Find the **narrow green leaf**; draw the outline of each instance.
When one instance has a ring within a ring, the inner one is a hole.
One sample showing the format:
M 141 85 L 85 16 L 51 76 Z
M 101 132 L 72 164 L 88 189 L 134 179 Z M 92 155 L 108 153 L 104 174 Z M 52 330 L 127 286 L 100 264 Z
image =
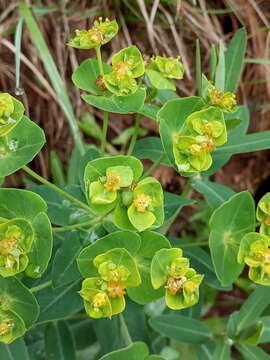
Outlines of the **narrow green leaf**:
M 216 158 L 219 158 L 225 155 L 230 155 L 244 153 L 269 149 L 270 147 L 270 130 L 246 135 L 245 135 L 238 138 L 234 138 L 227 143 L 227 144 L 216 149 L 215 154 Z
M 217 50 L 215 44 L 211 44 L 210 64 L 210 80 L 214 82 L 215 78 L 217 63 Z
M 201 96 L 202 94 L 202 77 L 201 60 L 200 43 L 199 39 L 196 39 L 196 75 L 196 80 L 198 95 Z
M 226 69 L 225 60 L 224 49 L 224 45 L 221 41 L 220 43 L 219 52 L 218 62 L 216 70 L 215 79 L 215 87 L 219 88 L 218 89 L 223 91 L 225 86 Z
M 237 344 L 236 347 L 244 357 L 244 360 L 268 360 L 270 359 L 270 355 L 263 351 L 260 347 L 256 346 L 241 344 Z
M 255 290 L 248 298 L 242 306 L 237 316 L 237 325 L 236 329 L 237 333 L 246 328 L 256 321 L 262 313 L 266 307 L 270 304 L 269 292 L 269 288 L 264 286 L 257 286 Z
M 231 189 L 223 185 L 212 182 L 207 180 L 199 179 L 193 179 L 191 182 L 192 187 L 199 192 L 203 194 L 209 205 L 214 209 L 218 207 L 224 202 L 228 200 L 231 196 L 235 194 L 235 192 Z
M 260 343 L 269 343 L 270 341 L 270 316 L 265 316 L 260 318 L 259 317 L 259 321 L 262 321 L 263 325 L 264 325 L 260 340 Z
M 51 151 L 50 154 L 50 163 L 51 173 L 53 181 L 54 184 L 58 186 L 64 186 L 66 185 L 66 181 L 64 171 L 63 166 L 60 159 L 55 151 Z
M 46 326 L 45 333 L 45 346 L 48 360 L 76 360 L 75 347 L 74 339 L 72 333 L 69 328 L 67 322 L 63 321 L 56 322 L 50 323 Z
M 225 87 L 224 91 L 235 92 L 241 73 L 243 66 L 247 40 L 246 35 L 246 31 L 244 28 L 240 28 L 234 35 L 225 54 L 226 72 Z
M 59 103 L 63 110 L 68 120 L 75 142 L 83 155 L 84 152 L 84 145 L 81 138 L 78 126 L 73 111 L 71 103 L 68 96 L 62 80 L 60 76 L 55 63 L 51 55 L 47 45 L 37 23 L 34 18 L 31 11 L 24 2 L 20 2 L 20 8 L 22 15 L 29 30 L 30 35 L 35 45 L 39 51 L 39 54 L 42 61 L 57 95 L 59 100 Z
M 23 18 L 20 18 L 16 26 L 15 37 L 15 46 L 16 50 L 15 55 L 15 60 L 16 78 L 16 89 L 19 89 L 20 85 L 20 64 L 21 46 L 22 31 L 23 25 Z
M 270 63 L 270 59 L 264 58 L 245 58 L 245 62 L 247 63 L 260 64 L 265 64 L 269 65 Z
M 0 359 L 3 360 L 30 360 L 30 357 L 27 348 L 23 339 L 18 339 L 11 344 L 7 345 L 0 343 Z
M 152 317 L 150 320 L 150 325 L 158 332 L 163 335 L 168 337 L 185 343 L 196 344 L 201 344 L 206 342 L 211 338 L 210 329 L 205 324 L 200 321 L 186 317 L 178 315 L 159 315 L 161 316 Z
M 225 340 L 227 339 L 221 339 L 217 344 L 215 350 L 213 354 L 212 360 L 230 360 L 231 358 L 231 347 L 227 341 Z

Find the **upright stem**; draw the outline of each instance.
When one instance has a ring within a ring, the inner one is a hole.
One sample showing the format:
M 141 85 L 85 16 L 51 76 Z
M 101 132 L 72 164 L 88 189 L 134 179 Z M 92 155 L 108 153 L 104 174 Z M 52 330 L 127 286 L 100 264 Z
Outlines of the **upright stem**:
M 136 114 L 135 123 L 134 131 L 131 139 L 127 155 L 131 155 L 134 149 L 138 135 L 140 127 L 140 123 L 142 116 L 140 114 Z
M 102 59 L 101 52 L 101 48 L 100 46 L 95 48 L 96 52 L 97 59 L 99 68 L 100 75 L 103 76 L 104 74 L 103 64 Z
M 151 174 L 161 163 L 166 157 L 166 153 L 165 152 L 150 166 L 144 174 L 141 179 L 142 180 Z
M 106 111 L 104 111 L 103 122 L 102 134 L 101 145 L 101 151 L 104 156 L 106 146 L 106 142 L 108 127 L 109 117 L 109 113 Z M 104 71 L 101 52 L 101 47 L 99 46 L 95 48 L 96 52 L 96 55 L 98 63 L 100 76 L 104 76 Z
M 128 329 L 124 318 L 122 314 L 122 313 L 119 314 L 120 328 L 120 336 L 122 336 L 125 346 L 132 344 L 132 340 Z
M 109 118 L 109 113 L 106 111 L 104 111 L 103 118 L 103 125 L 102 132 L 101 147 L 101 151 L 103 155 L 105 154 L 106 142 L 108 128 Z
M 47 185 L 48 186 L 52 189 L 71 201 L 75 203 L 80 207 L 83 208 L 89 212 L 91 212 L 90 208 L 84 203 L 70 194 L 58 187 L 41 176 L 36 173 L 27 166 L 23 166 L 22 169 L 31 176 L 35 179 L 42 183 Z

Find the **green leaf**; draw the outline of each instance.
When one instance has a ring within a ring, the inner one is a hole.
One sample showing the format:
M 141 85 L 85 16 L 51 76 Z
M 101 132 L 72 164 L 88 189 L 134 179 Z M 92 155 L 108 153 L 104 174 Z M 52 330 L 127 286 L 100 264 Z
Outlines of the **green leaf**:
M 156 300 L 164 295 L 164 289 L 154 290 L 151 282 L 150 271 L 151 261 L 156 252 L 161 249 L 171 247 L 169 241 L 162 235 L 155 232 L 149 231 L 145 231 L 140 234 L 141 239 L 141 243 L 140 247 L 135 255 L 136 262 L 140 273 L 142 282 L 138 287 L 128 288 L 128 294 L 131 299 L 136 302 L 140 304 L 146 304 L 152 301 Z
M 100 358 L 100 360 L 146 360 L 148 355 L 149 355 L 149 351 L 146 344 L 145 344 L 141 342 L 135 342 L 130 345 L 126 348 L 114 351 Z
M 45 331 L 45 346 L 48 359 L 53 360 L 76 360 L 75 347 L 74 339 L 68 325 L 65 321 L 56 322 L 50 323 L 46 326 Z
M 229 344 L 227 339 L 225 338 L 224 338 L 217 343 L 215 350 L 213 354 L 212 360 L 230 360 L 231 358 L 231 347 Z
M 39 54 L 48 75 L 55 90 L 60 105 L 67 118 L 76 144 L 80 150 L 81 154 L 85 153 L 84 152 L 84 147 L 79 131 L 77 123 L 73 111 L 72 106 L 62 80 L 60 76 L 54 61 L 43 36 L 30 10 L 27 5 L 20 1 L 20 8 L 22 15 L 29 30 L 30 35 L 35 45 L 39 51 Z
M 209 242 L 210 249 L 213 262 L 217 276 L 223 286 L 230 286 L 237 278 L 242 271 L 244 266 L 237 263 L 237 257 L 240 241 L 245 234 L 254 230 L 255 226 L 255 210 L 254 201 L 249 192 L 244 191 L 232 196 L 229 200 L 225 202 L 218 208 L 214 212 L 211 217 L 210 222 L 211 232 Z
M 257 286 L 255 290 L 248 298 L 242 306 L 240 310 L 237 314 L 236 321 L 236 334 L 243 330 L 257 321 L 265 309 L 270 303 L 270 299 L 268 295 L 269 293 L 269 288 L 265 286 Z
M 112 141 L 112 144 L 117 145 L 123 145 L 127 144 L 131 137 L 134 133 L 135 131 L 135 127 L 127 127 L 119 136 L 115 137 Z M 142 128 L 141 127 L 138 131 L 138 136 L 144 136 L 147 134 L 147 130 Z
M 137 111 L 137 113 L 154 120 L 158 119 L 157 118 L 157 114 L 160 109 L 160 107 L 154 104 L 146 103 Z
M 164 151 L 160 138 L 156 137 L 147 137 L 137 141 L 133 151 L 132 155 L 140 159 L 149 159 L 153 162 L 157 161 L 164 153 Z M 170 163 L 167 157 L 166 157 L 162 160 L 161 164 L 170 166 Z
M 225 88 L 224 90 L 230 92 L 235 92 L 241 73 L 244 61 L 244 55 L 245 57 L 247 39 L 246 36 L 246 31 L 244 28 L 240 28 L 234 35 L 225 54 L 226 71 Z
M 210 63 L 210 80 L 214 82 L 215 78 L 217 63 L 217 50 L 215 44 L 211 44 L 211 48 Z
M 77 268 L 76 259 L 83 247 L 81 243 L 80 236 L 79 232 L 75 231 L 71 231 L 73 232 L 68 233 L 67 238 L 63 243 L 63 244 L 57 251 L 53 261 L 52 274 L 52 279 L 54 287 L 63 286 L 67 284 L 77 280 L 80 278 L 80 274 Z
M 201 344 L 207 342 L 211 338 L 210 329 L 205 324 L 200 321 L 186 317 L 178 315 L 159 315 L 161 316 L 152 317 L 150 320 L 150 325 L 158 332 L 163 335 L 168 337 L 185 343 L 194 344 Z
M 99 109 L 110 112 L 115 113 L 125 114 L 132 113 L 136 112 L 143 106 L 146 94 L 145 89 L 141 88 L 132 95 L 124 96 L 118 96 L 114 95 L 108 96 L 99 96 L 83 94 L 81 98 L 89 104 Z
M 177 215 L 182 208 L 182 207 L 193 204 L 194 200 L 189 199 L 185 197 L 168 192 L 164 191 L 164 209 L 165 221 L 167 221 L 171 219 L 177 212 Z
M 46 185 L 34 185 L 29 188 L 32 192 L 39 194 L 46 202 L 48 206 L 48 215 L 52 223 L 56 225 L 64 226 L 85 221 L 90 220 L 89 213 L 85 210 L 79 207 L 74 203 L 68 200 L 63 196 L 52 189 Z M 80 187 L 76 185 L 74 186 L 69 185 L 63 188 L 67 192 L 71 194 L 80 200 L 84 202 L 86 201 Z
M 86 91 L 90 92 L 96 95 L 100 95 L 104 94 L 105 91 L 98 87 L 96 83 L 97 79 L 100 74 L 99 67 L 97 59 L 85 59 L 73 73 L 72 76 L 72 80 L 75 85 L 79 88 Z M 108 64 L 103 63 L 104 74 L 110 73 L 111 71 L 111 66 L 107 65 Z
M 246 135 L 245 135 L 238 138 L 234 138 L 227 143 L 227 144 L 220 147 L 216 149 L 215 154 L 217 159 L 226 155 L 230 155 L 244 153 L 269 149 L 270 147 L 270 130 Z
M 269 343 L 270 341 L 270 316 L 266 316 L 259 318 L 259 321 L 263 323 L 263 330 L 260 339 L 259 343 Z
M 85 112 L 82 116 L 81 119 L 82 120 L 78 122 L 80 128 L 85 134 L 94 138 L 100 141 L 102 138 L 102 131 L 101 127 L 97 124 L 96 120 L 93 115 L 89 112 Z
M 39 318 L 37 322 L 42 323 L 54 320 L 63 319 L 72 315 L 80 311 L 83 307 L 83 303 L 80 297 L 77 293 L 81 288 L 79 280 L 70 284 L 56 289 L 48 288 L 42 290 L 37 293 L 37 299 L 41 309 Z
M 39 314 L 39 307 L 37 302 L 33 294 L 15 277 L 6 278 L 0 277 L 0 286 L 1 290 L 0 303 L 0 309 L 5 311 L 7 310 L 11 310 L 22 318 L 25 324 L 26 328 L 28 328 L 32 326 L 36 320 Z
M 21 120 L 18 125 L 5 136 L 0 139 L 0 147 L 1 151 L 0 164 L 0 177 L 3 177 L 13 173 L 31 161 L 37 154 L 41 149 L 45 143 L 45 138 L 43 130 L 25 116 Z
M 158 89 L 168 90 L 172 90 L 175 91 L 176 89 L 174 82 L 170 79 L 169 78 L 165 78 L 163 74 L 158 71 L 150 69 L 146 69 L 146 71 L 145 72 L 148 77 L 150 81 L 153 86 L 154 87 Z
M 223 185 L 212 182 L 207 180 L 201 179 L 192 179 L 191 184 L 194 189 L 199 192 L 203 194 L 210 207 L 214 209 L 218 207 L 224 202 L 228 200 L 231 196 L 235 194 L 235 192 L 231 189 Z
M 198 95 L 201 96 L 202 94 L 202 76 L 201 61 L 200 44 L 200 43 L 199 39 L 196 39 L 196 67 L 195 65 L 196 73 L 196 80 Z
M 66 184 L 65 174 L 64 171 L 63 166 L 60 159 L 55 151 L 51 151 L 50 154 L 50 166 L 53 183 L 58 186 L 65 186 Z
M 186 118 L 191 114 L 196 111 L 200 110 L 204 105 L 203 101 L 198 97 L 190 97 L 188 98 L 179 98 L 168 101 L 161 109 L 158 114 L 157 118 L 160 125 L 160 134 L 164 150 L 165 150 L 172 165 L 176 168 L 174 156 L 173 151 L 173 141 L 175 136 L 179 135 L 180 130 L 182 129 L 185 123 Z
M 30 357 L 27 348 L 23 339 L 18 339 L 11 344 L 7 345 L 0 343 L 0 358 L 4 360 L 30 360 Z
M 268 360 L 270 359 L 270 355 L 269 355 L 260 348 L 257 346 L 248 345 L 242 344 L 236 344 L 236 347 L 240 352 L 245 360 Z
M 132 232 L 124 231 L 117 231 L 98 240 L 92 244 L 84 248 L 77 259 L 78 268 L 84 278 L 99 276 L 97 269 L 93 266 L 93 261 L 95 257 L 108 251 L 114 248 L 123 248 L 127 250 L 131 255 L 135 254 L 138 250 L 140 246 L 141 242 L 139 235 Z
M 215 77 L 215 87 L 219 89 L 220 90 L 224 91 L 225 86 L 226 70 L 224 50 L 224 45 L 221 41 L 220 43 L 219 50 L 218 64 L 217 65 Z

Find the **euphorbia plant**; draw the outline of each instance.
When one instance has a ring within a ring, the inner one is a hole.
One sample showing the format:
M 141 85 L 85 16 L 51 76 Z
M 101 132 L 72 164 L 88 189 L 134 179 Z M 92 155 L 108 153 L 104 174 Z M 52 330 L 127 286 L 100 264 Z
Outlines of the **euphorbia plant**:
M 262 340 L 264 317 L 260 316 L 269 303 L 269 296 L 265 296 L 270 283 L 269 236 L 269 193 L 259 201 L 256 214 L 253 196 L 245 190 L 235 195 L 234 190 L 207 180 L 226 163 L 233 154 L 270 148 L 269 131 L 246 135 L 248 124 L 248 108 L 236 104 L 235 91 L 244 57 L 246 37 L 244 29 L 236 33 L 226 53 L 222 44 L 218 55 L 216 46 L 212 46 L 211 82 L 197 69 L 198 96 L 177 97 L 175 80 L 183 79 L 184 68 L 180 57 L 146 56 L 134 44 L 112 55 L 111 65 L 103 63 L 101 48 L 118 33 L 117 21 L 99 18 L 90 29 L 77 30 L 67 45 L 86 51 L 95 51 L 97 57 L 84 60 L 73 73 L 72 80 L 77 87 L 89 93 L 81 95 L 84 100 L 104 113 L 102 130 L 96 125 L 100 146 L 85 144 L 74 149 L 68 171 L 68 184 L 54 154 L 53 174 L 61 175 L 63 187 L 48 181 L 26 166 L 41 149 L 45 142 L 43 131 L 23 114 L 25 107 L 8 93 L 0 94 L 0 177 L 4 177 L 20 169 L 44 185 L 32 185 L 26 190 L 0 188 L 0 341 L 9 344 L 24 335 L 29 348 L 43 348 L 40 332 L 45 326 L 45 349 L 48 357 L 76 359 L 178 359 L 182 343 L 187 343 L 199 359 L 209 358 L 218 359 L 229 359 L 233 345 L 246 357 L 248 351 L 267 356 L 257 345 Z M 241 276 L 245 263 L 249 268 L 249 276 L 252 282 L 264 285 L 256 287 L 240 311 L 222 319 L 222 331 L 217 331 L 210 321 L 200 319 L 219 290 L 230 291 L 232 286 L 248 280 Z M 209 242 L 195 229 L 190 241 L 170 237 L 169 229 L 183 206 L 192 204 L 191 187 L 204 195 L 211 213 Z M 135 125 L 126 140 L 131 145 L 120 149 L 109 143 L 107 133 L 110 113 L 135 114 Z M 180 195 L 166 192 L 152 173 L 161 164 L 172 167 L 181 176 L 186 177 L 186 184 Z M 157 120 L 161 137 L 137 139 L 140 132 L 140 120 L 144 116 Z M 35 22 L 26 6 L 20 5 L 28 26 Z M 0 345 L 0 354 L 15 351 L 18 357 L 19 349 Z M 78 343 L 82 333 L 87 335 L 86 341 L 75 347 L 73 339 L 75 333 Z M 141 161 L 145 157 L 154 163 L 146 171 Z M 137 340 L 147 342 L 153 355 L 149 355 L 148 346 Z M 246 313 L 253 305 L 255 314 Z M 98 346 L 90 346 L 93 340 Z M 151 327 L 145 328 L 146 320 Z M 21 339 L 16 343 L 24 346 Z

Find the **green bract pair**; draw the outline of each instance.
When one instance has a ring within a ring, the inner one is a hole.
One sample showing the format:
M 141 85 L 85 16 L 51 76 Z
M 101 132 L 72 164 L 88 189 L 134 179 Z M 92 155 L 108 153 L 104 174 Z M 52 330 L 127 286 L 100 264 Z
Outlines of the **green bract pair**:
M 199 286 L 204 276 L 196 274 L 195 270 L 189 267 L 189 260 L 182 256 L 182 250 L 178 248 L 172 248 L 169 242 L 163 235 L 149 231 L 138 234 L 127 231 L 118 231 L 101 238 L 82 250 L 77 260 L 80 273 L 86 278 L 83 282 L 80 293 L 84 300 L 85 308 L 89 316 L 94 318 L 109 317 L 123 311 L 125 307 L 124 295 L 127 293 L 132 300 L 140 304 L 146 304 L 165 296 L 167 306 L 172 309 L 182 309 L 194 305 L 199 300 Z
M 173 153 L 177 167 L 180 173 L 185 173 L 198 172 L 206 170 L 211 166 L 212 162 L 211 152 L 215 150 L 216 146 L 220 146 L 227 142 L 227 131 L 223 113 L 219 108 L 211 106 L 195 112 L 188 116 L 182 129 L 178 135 L 174 137 L 173 146 Z
M 50 222 L 45 212 L 47 208 L 46 203 L 37 195 L 28 191 L 13 189 L 0 189 L 0 275 L 4 277 L 9 277 L 24 272 L 28 276 L 36 278 L 41 276 L 45 270 L 50 259 L 52 246 L 52 238 Z M 31 207 L 28 206 L 31 202 Z
M 104 215 L 114 210 L 114 222 L 116 226 L 123 230 L 140 231 L 161 226 L 164 220 L 163 197 L 163 191 L 159 182 L 154 177 L 148 177 L 140 181 L 143 169 L 142 163 L 138 159 L 128 156 L 117 156 L 108 158 L 100 158 L 89 162 L 86 167 L 84 178 L 86 191 L 90 208 L 97 214 Z
M 7 278 L 7 279 L 0 277 L 0 342 L 7 344 L 9 344 L 19 337 L 23 336 L 27 329 L 31 327 L 36 320 L 39 313 L 39 308 L 36 299 L 31 293 L 20 281 L 15 278 Z
M 199 286 L 203 279 L 204 275 L 197 274 L 195 270 L 189 267 L 189 260 L 181 255 L 183 255 L 182 250 L 178 248 L 174 248 L 170 249 L 162 249 L 156 253 L 153 259 L 151 267 L 151 278 L 154 289 L 157 289 L 165 285 L 166 290 L 166 294 L 165 298 L 167 306 L 172 309 L 177 310 L 186 308 L 192 306 L 198 302 L 199 298 Z
M 88 278 L 83 281 L 82 288 L 80 294 L 83 298 L 86 311 L 89 316 L 95 318 L 110 317 L 121 312 L 125 309 L 125 301 L 124 297 L 127 287 L 140 285 L 141 279 L 135 261 L 126 249 L 116 248 L 95 257 L 92 264 L 96 267 L 100 277 L 92 278 Z
M 0 93 L 0 137 L 7 135 L 14 127 L 18 125 L 18 124 L 22 118 L 24 113 L 24 107 L 21 102 L 20 102 L 13 97 L 7 93 Z
M 135 79 L 142 76 L 145 71 L 144 63 L 141 54 L 139 50 L 136 46 L 130 46 L 130 47 L 123 49 L 116 54 L 112 58 L 112 71 L 109 73 L 104 75 L 103 78 L 104 83 L 107 89 L 118 96 L 122 96 L 134 94 L 138 89 L 138 85 Z
M 154 87 L 158 89 L 171 90 L 176 90 L 175 83 L 170 79 L 182 79 L 184 74 L 184 66 L 180 61 L 180 57 L 175 58 L 169 57 L 154 56 L 156 57 L 152 57 L 146 67 L 146 73 L 151 83 Z
M 270 285 L 270 216 L 270 193 L 266 193 L 260 200 L 257 207 L 256 214 L 257 219 L 260 223 L 260 233 L 256 233 L 254 232 L 246 234 L 241 240 L 238 258 L 238 263 L 244 263 L 249 266 L 249 276 L 251 280 L 262 285 Z
M 68 45 L 80 49 L 90 49 L 98 47 L 107 43 L 117 34 L 118 30 L 118 25 L 116 21 L 110 21 L 107 17 L 104 22 L 101 17 L 95 21 L 93 27 L 88 30 L 76 30 L 75 32 L 76 36 L 68 42 Z

